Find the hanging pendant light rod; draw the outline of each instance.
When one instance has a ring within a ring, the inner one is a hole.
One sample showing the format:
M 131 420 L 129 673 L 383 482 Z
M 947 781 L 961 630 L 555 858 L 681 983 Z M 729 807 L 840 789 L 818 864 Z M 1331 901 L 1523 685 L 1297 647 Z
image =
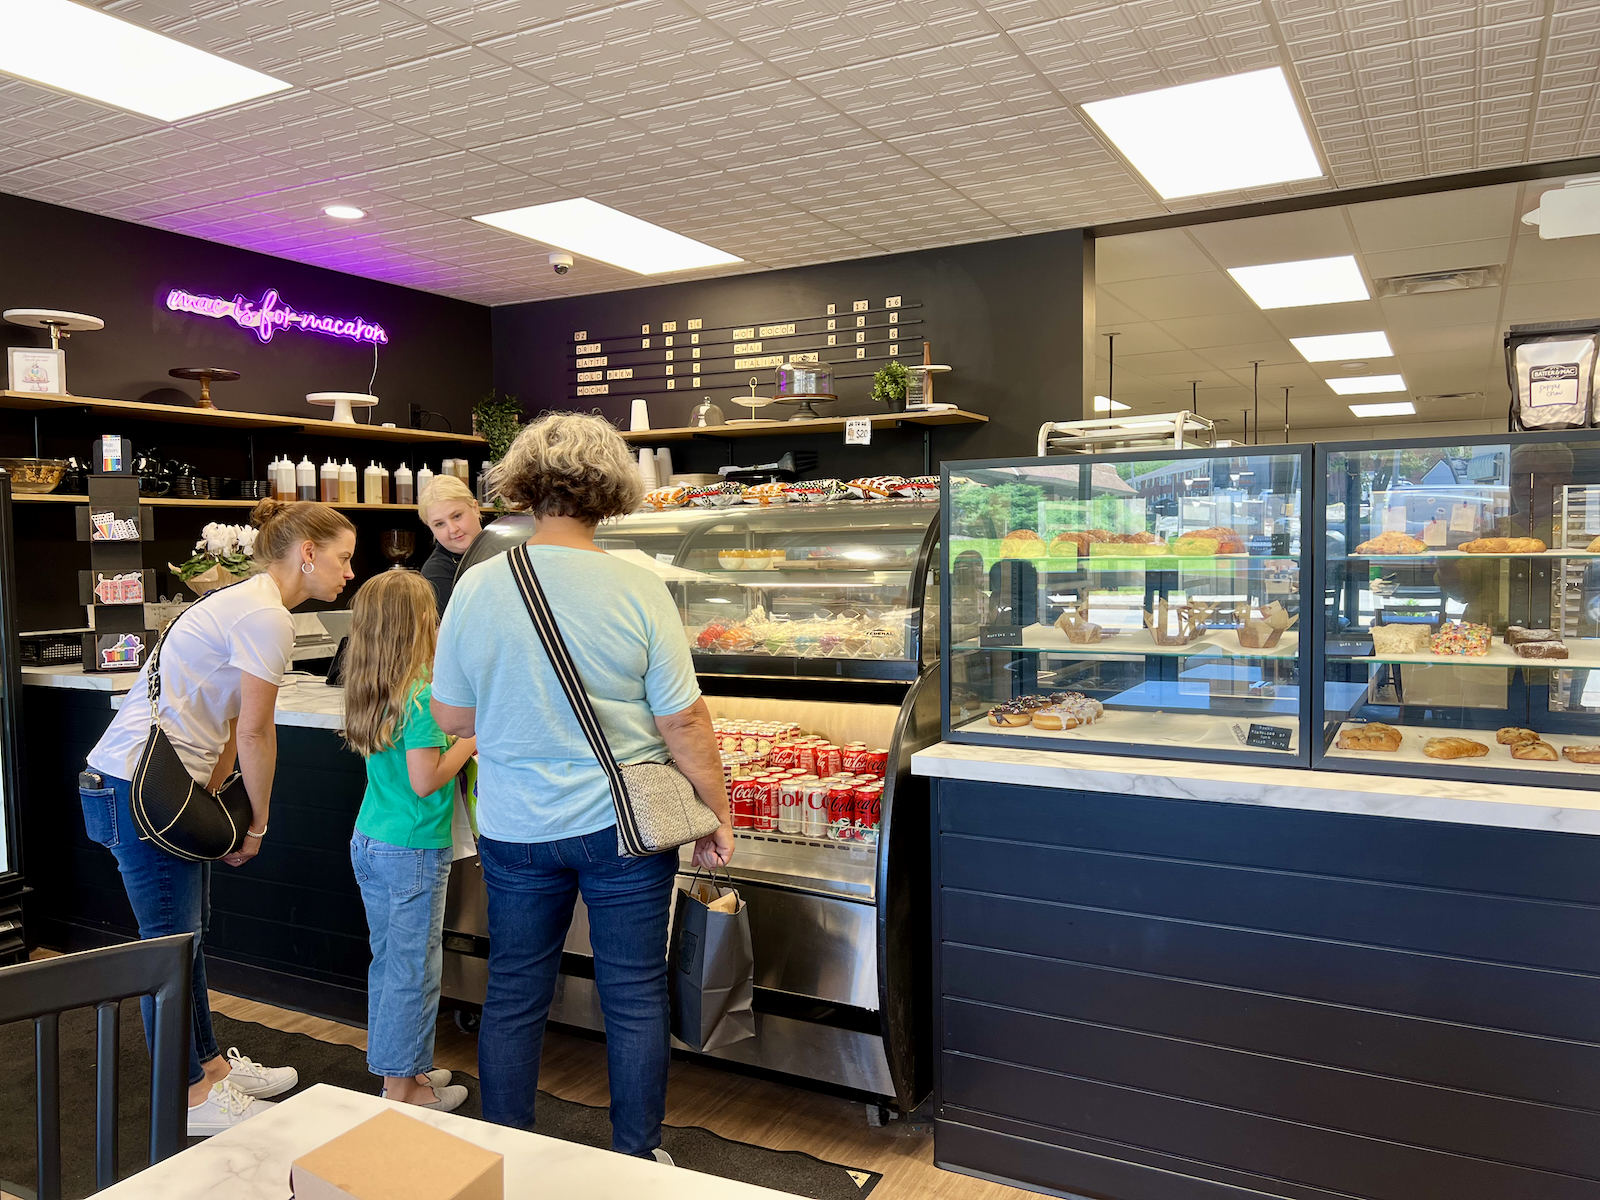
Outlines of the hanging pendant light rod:
M 1259 405 L 1260 401 L 1259 388 L 1259 368 L 1263 360 L 1252 360 L 1253 374 L 1254 420 L 1256 431 L 1256 444 L 1260 443 L 1260 420 Z
M 1109 416 L 1115 401 L 1114 384 L 1114 340 L 1119 334 L 1115 332 L 1106 334 L 1108 341 L 1108 385 L 1107 390 L 1108 408 L 1107 415 Z
M 1284 386 L 1284 413 L 1283 440 L 1286 445 L 1289 441 L 1290 422 L 1289 409 L 1289 395 L 1291 390 L 1291 386 Z

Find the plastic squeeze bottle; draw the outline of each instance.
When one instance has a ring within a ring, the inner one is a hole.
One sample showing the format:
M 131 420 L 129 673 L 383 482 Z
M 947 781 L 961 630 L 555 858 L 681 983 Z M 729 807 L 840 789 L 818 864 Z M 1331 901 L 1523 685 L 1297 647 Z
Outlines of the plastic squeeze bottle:
M 336 459 L 330 458 L 320 468 L 320 498 L 323 502 L 332 504 L 339 502 L 339 477 L 340 469 Z
M 435 477 L 434 473 L 424 464 L 417 470 L 414 483 L 416 499 L 419 503 L 428 486 Z
M 369 505 L 382 503 L 382 471 L 373 460 L 363 473 L 363 479 L 361 503 Z
M 348 458 L 340 468 L 339 475 L 339 503 L 351 505 L 358 503 L 358 493 L 357 472 Z
M 304 501 L 315 501 L 318 497 L 318 478 L 317 469 L 306 454 L 296 468 L 296 499 Z
M 414 504 L 414 479 L 413 474 L 407 464 L 403 463 L 394 472 L 393 479 L 394 502 L 398 504 Z

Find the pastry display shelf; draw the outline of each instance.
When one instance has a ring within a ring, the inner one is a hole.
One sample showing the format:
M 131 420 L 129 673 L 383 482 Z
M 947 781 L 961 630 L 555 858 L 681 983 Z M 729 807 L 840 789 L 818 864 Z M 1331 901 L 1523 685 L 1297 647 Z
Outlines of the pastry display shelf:
M 336 438 L 411 443 L 488 445 L 484 439 L 473 435 L 363 424 L 349 424 L 296 415 L 259 414 L 221 409 L 203 409 L 131 401 L 9 391 L 0 391 L 0 408 L 33 412 L 76 411 L 109 418 L 230 428 L 246 432 L 273 430 Z
M 1253 722 L 1265 721 L 1294 728 L 1289 750 L 1256 749 L 1263 758 L 1289 758 L 1298 754 L 1298 716 L 1265 711 L 1257 716 L 1223 716 L 1197 713 L 1153 712 L 1145 710 L 1118 710 L 1109 706 L 1101 719 L 1090 725 L 1071 730 L 1045 730 L 1030 726 L 1002 728 L 989 724 L 987 714 L 954 727 L 955 733 L 1038 740 L 1042 748 L 1071 749 L 1074 743 L 1094 743 L 1099 751 L 1115 745 L 1192 748 L 1203 752 L 1207 748 L 1237 750 L 1240 746 L 1239 734 Z
M 1275 646 L 1269 649 L 1252 649 L 1239 646 L 1235 634 L 1228 630 L 1211 631 L 1195 641 L 1181 645 L 1157 644 L 1146 629 L 1123 631 L 1096 643 L 1073 643 L 1058 629 L 1052 626 L 1031 625 L 1022 629 L 1022 645 L 982 646 L 976 639 L 956 643 L 951 649 L 1062 654 L 1084 659 L 1122 659 L 1135 660 L 1147 657 L 1198 658 L 1219 658 L 1293 660 L 1298 655 L 1298 637 L 1295 631 L 1286 632 Z
M 246 499 L 194 499 L 167 497 L 140 497 L 141 507 L 206 508 L 231 508 L 247 510 L 254 508 L 259 501 Z M 14 502 L 46 502 L 84 505 L 89 503 L 88 496 L 80 494 L 47 493 L 43 494 L 19 494 L 11 496 Z M 347 504 L 333 503 L 330 507 L 344 511 L 403 511 L 416 513 L 416 504 Z M 488 513 L 497 511 L 491 508 L 481 508 L 481 512 Z
M 1432 550 L 1414 554 L 1390 554 L 1366 555 L 1354 553 L 1345 555 L 1330 555 L 1327 560 L 1330 565 L 1342 561 L 1360 561 L 1394 563 L 1440 559 L 1485 560 L 1508 558 L 1551 559 L 1591 559 L 1600 558 L 1600 553 L 1577 549 L 1548 549 L 1542 552 L 1525 552 L 1469 553 L 1458 550 Z
M 1593 787 L 1600 784 L 1600 764 L 1579 764 L 1562 758 L 1554 761 L 1512 758 L 1509 747 L 1496 743 L 1496 731 L 1492 729 L 1458 729 L 1439 726 L 1423 727 L 1383 722 L 1402 732 L 1402 745 L 1395 752 L 1345 750 L 1330 741 L 1324 757 L 1329 761 L 1347 762 L 1401 763 L 1432 768 L 1448 763 L 1522 771 L 1529 770 L 1577 777 L 1574 786 Z M 1431 758 L 1422 752 L 1427 739 L 1438 737 L 1463 737 L 1485 744 L 1488 748 L 1488 755 L 1448 759 Z M 1551 733 L 1540 736 L 1559 751 L 1566 746 L 1594 746 L 1600 738 Z M 1340 726 L 1340 731 L 1361 727 L 1362 722 L 1348 722 Z
M 1492 641 L 1487 655 L 1450 655 L 1426 653 L 1412 654 L 1326 654 L 1328 662 L 1371 662 L 1410 665 L 1440 665 L 1505 668 L 1526 667 L 1547 669 L 1600 668 L 1600 639 L 1573 639 L 1565 641 L 1570 656 L 1564 659 L 1520 657 L 1500 640 Z
M 894 428 L 904 425 L 934 426 L 987 423 L 987 416 L 958 409 L 924 412 L 862 414 L 850 417 L 830 417 L 806 422 L 777 420 L 702 427 L 679 427 L 645 430 L 620 430 L 625 441 L 637 444 L 650 444 L 669 441 L 683 441 L 698 438 L 724 439 L 807 434 L 839 434 L 845 430 L 846 420 L 868 419 L 874 429 Z
M 907 564 L 896 567 L 853 568 L 831 566 L 819 568 L 787 569 L 781 566 L 760 570 L 725 569 L 688 569 L 718 582 L 763 587 L 815 586 L 844 584 L 862 586 L 904 583 L 911 567 Z
M 985 560 L 991 564 L 1004 561 L 1029 562 L 1042 571 L 1070 571 L 1082 569 L 1126 570 L 1135 567 L 1154 567 L 1160 569 L 1172 569 L 1176 567 L 1232 566 L 1254 562 L 1275 561 L 1298 562 L 1300 556 L 1295 552 L 1256 554 L 1180 555 L 1095 555 L 1071 557 L 1052 557 L 998 556 Z M 958 539 L 953 539 L 952 556 L 959 555 L 965 548 Z

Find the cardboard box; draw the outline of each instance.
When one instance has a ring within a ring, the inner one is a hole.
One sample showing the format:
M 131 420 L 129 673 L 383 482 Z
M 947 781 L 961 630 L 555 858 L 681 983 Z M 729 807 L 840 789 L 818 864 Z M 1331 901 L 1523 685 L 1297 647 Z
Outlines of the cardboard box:
M 294 1161 L 290 1172 L 294 1200 L 504 1200 L 503 1157 L 392 1109 L 369 1120 Z

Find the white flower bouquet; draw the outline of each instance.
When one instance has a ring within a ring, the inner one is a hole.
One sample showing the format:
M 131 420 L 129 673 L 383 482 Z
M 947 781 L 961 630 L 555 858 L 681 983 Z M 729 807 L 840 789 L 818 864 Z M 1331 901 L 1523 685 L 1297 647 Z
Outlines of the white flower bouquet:
M 198 595 L 245 578 L 255 570 L 253 552 L 258 531 L 254 526 L 211 523 L 203 527 L 192 557 L 180 566 L 169 565 L 169 569 Z

